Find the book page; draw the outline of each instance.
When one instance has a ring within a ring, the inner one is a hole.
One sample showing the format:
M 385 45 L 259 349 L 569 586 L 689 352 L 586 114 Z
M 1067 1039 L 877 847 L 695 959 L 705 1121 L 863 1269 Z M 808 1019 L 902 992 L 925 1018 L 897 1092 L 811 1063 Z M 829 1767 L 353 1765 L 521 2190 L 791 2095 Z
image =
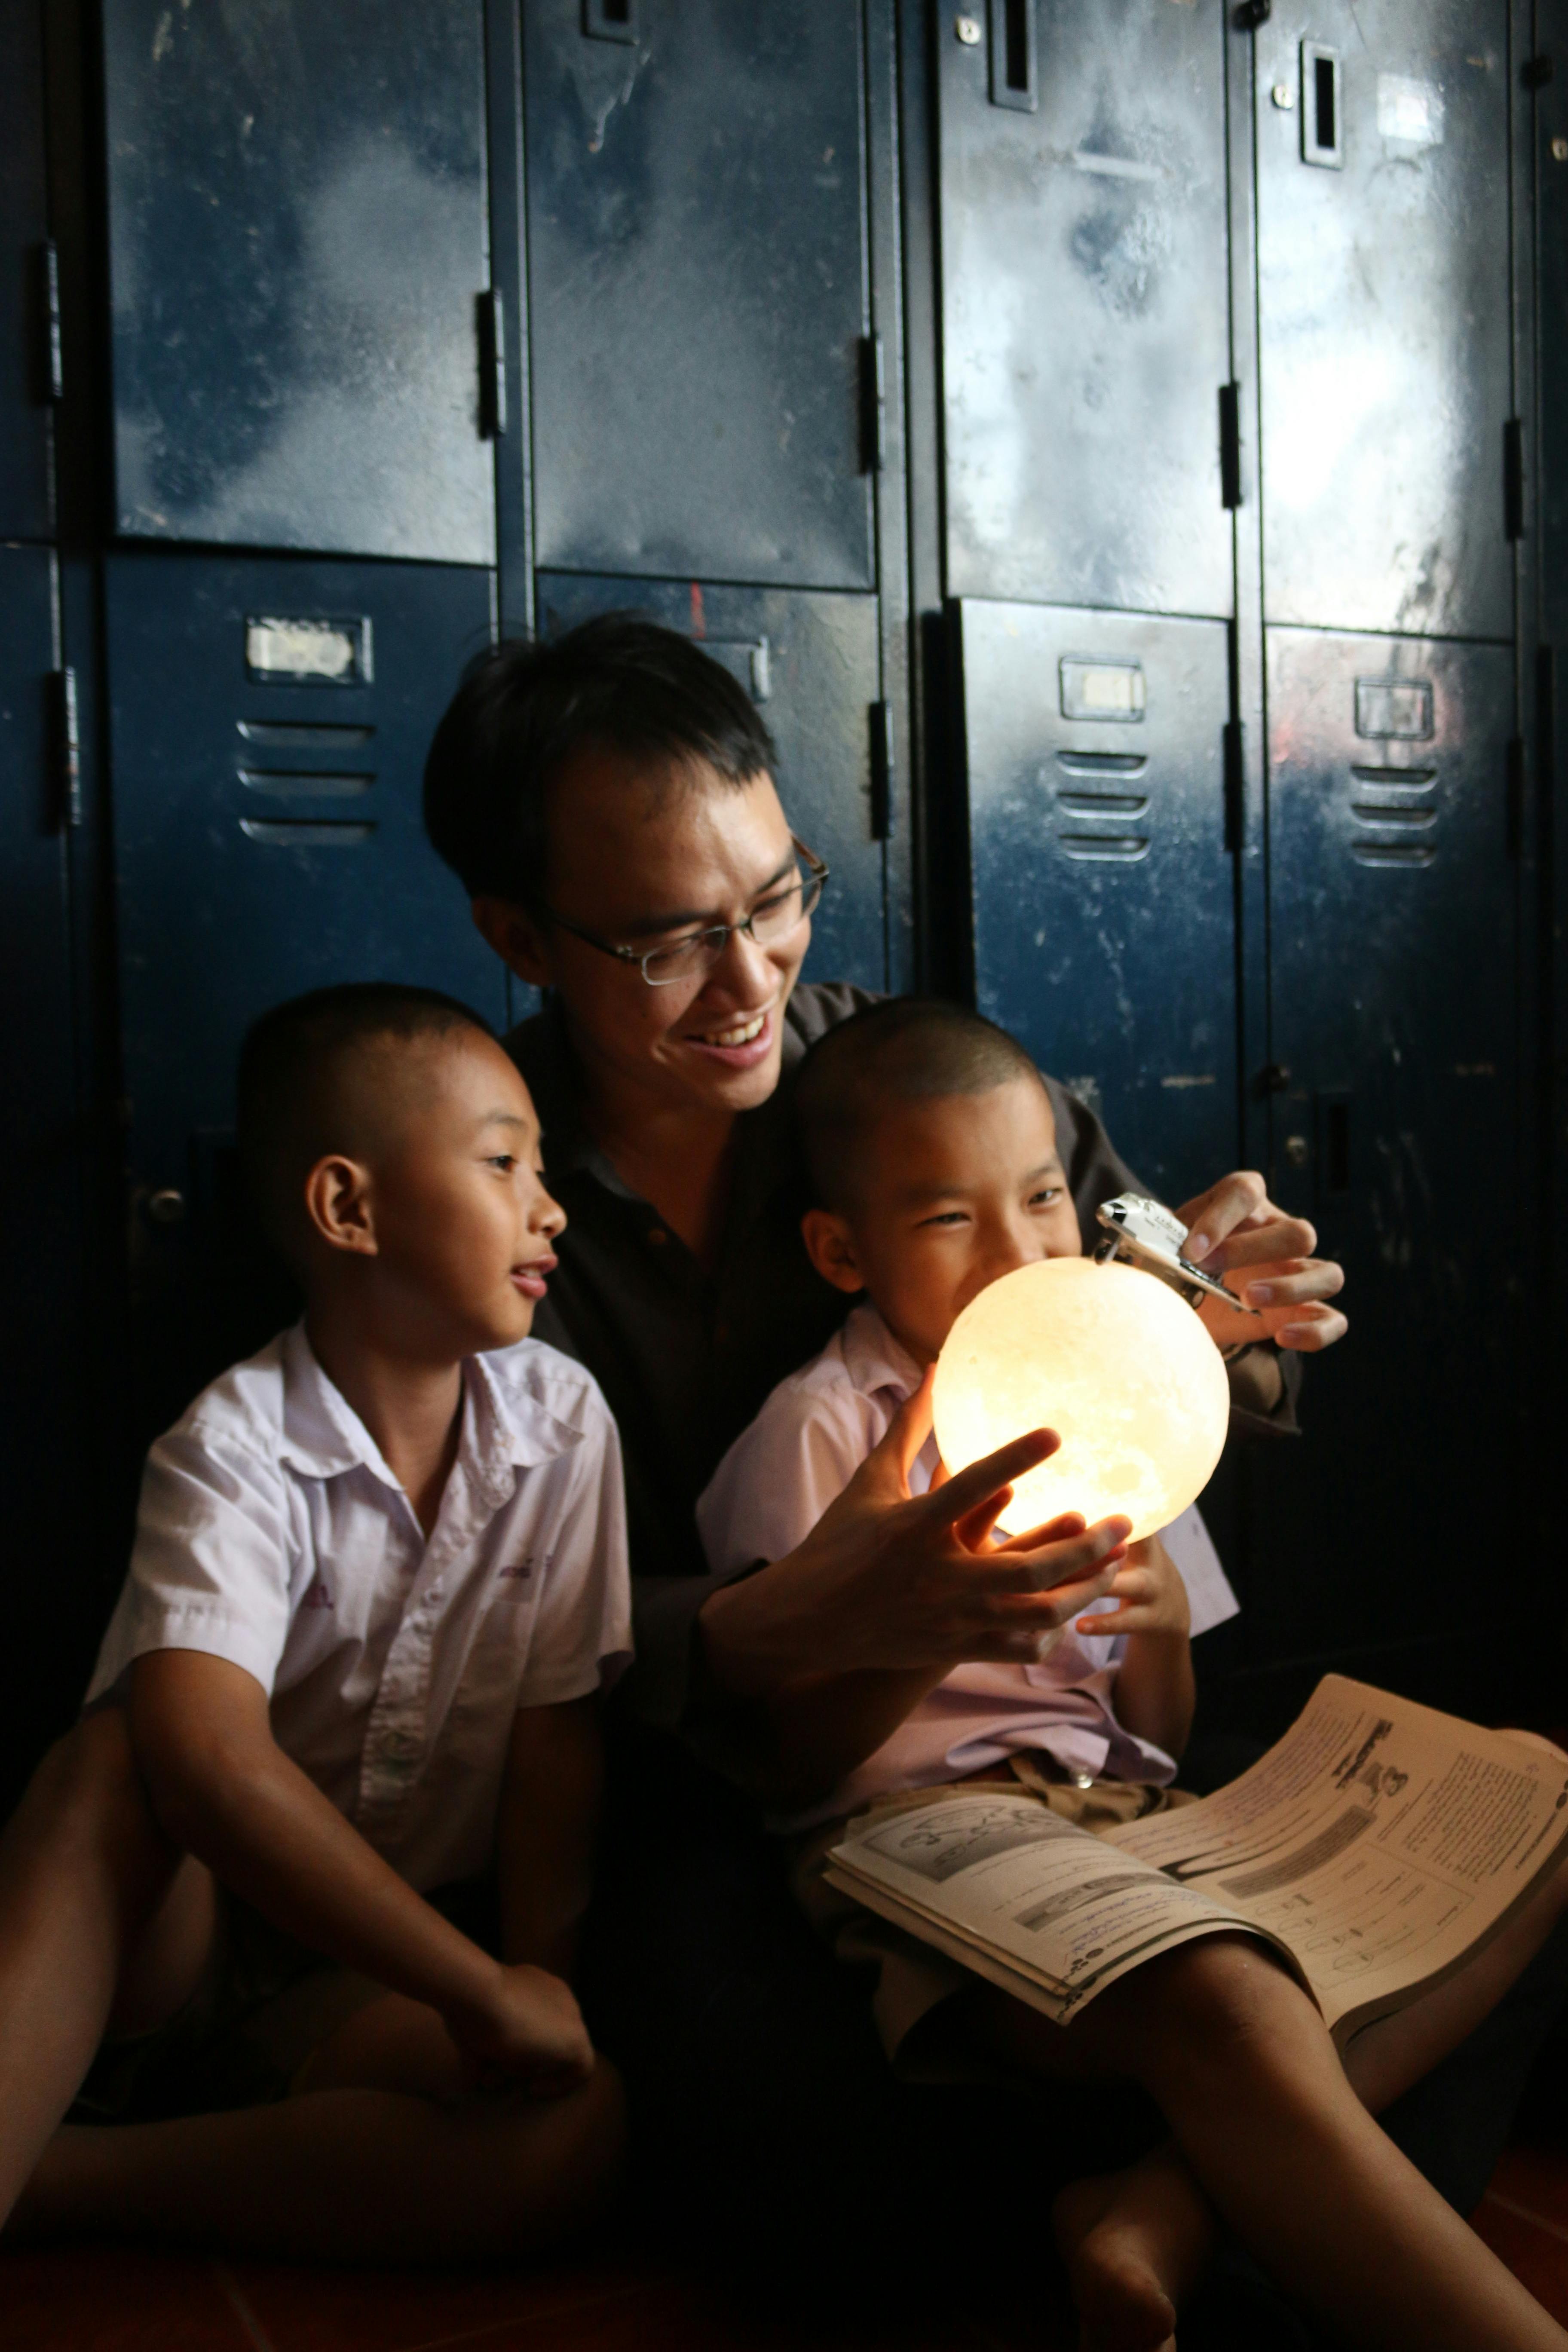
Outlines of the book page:
M 1549 1750 L 1477 1727 L 1338 1675 L 1325 1676 L 1293 1728 L 1248 1773 L 1200 1803 L 1110 1832 L 1101 1843 L 1146 1862 L 1271 1932 L 1292 1950 L 1331 2026 L 1352 2031 L 1462 1964 L 1527 1896 L 1568 1837 L 1568 1767 Z
M 934 1791 L 931 1802 L 852 1824 L 827 1867 L 828 1882 L 993 1979 L 1062 2022 L 1108 1983 L 1162 1951 L 1201 1935 L 1252 1925 L 1214 1892 L 1184 1885 L 1057 1816 L 1034 1798 L 989 1784 L 967 1797 Z

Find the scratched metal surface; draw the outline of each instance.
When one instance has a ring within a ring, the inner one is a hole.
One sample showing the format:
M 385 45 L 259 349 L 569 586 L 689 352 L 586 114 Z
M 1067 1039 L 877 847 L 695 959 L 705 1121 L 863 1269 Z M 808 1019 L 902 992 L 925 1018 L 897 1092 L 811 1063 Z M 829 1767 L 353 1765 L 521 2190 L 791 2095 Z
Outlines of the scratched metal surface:
M 1289 1077 L 1274 1108 L 1274 1181 L 1279 1198 L 1319 1224 L 1321 1247 L 1346 1265 L 1352 1342 L 1312 1370 L 1310 1447 L 1260 1465 L 1270 1500 L 1260 1523 L 1260 1567 L 1248 1597 L 1253 1655 L 1277 1659 L 1341 1640 L 1358 1644 L 1453 1629 L 1443 1614 L 1462 1603 L 1465 1558 L 1499 1557 L 1515 1498 L 1519 1275 L 1531 1257 L 1516 1160 L 1516 874 L 1508 840 L 1507 747 L 1513 703 L 1510 649 L 1281 629 L 1268 633 L 1273 1051 Z M 1422 1626 L 1412 1624 L 1413 1572 L 1426 1596 Z M 1392 679 L 1407 691 L 1392 709 L 1375 688 Z M 1404 736 L 1356 731 L 1362 724 L 1406 726 Z
M 136 536 L 488 563 L 493 553 L 492 457 L 479 435 L 476 298 L 488 283 L 481 0 L 344 0 L 302 8 L 287 0 L 250 0 L 242 7 L 163 5 L 163 0 L 107 0 L 104 6 L 117 530 Z
M 47 412 L 40 379 L 39 248 L 47 229 L 41 44 L 40 0 L 0 0 L 0 538 L 45 538 L 52 528 Z
M 873 579 L 869 483 L 862 468 L 858 351 L 868 320 L 860 14 L 855 0 L 816 0 L 810 8 L 778 7 L 772 0 L 692 0 L 642 7 L 640 37 L 633 44 L 586 37 L 581 0 L 531 0 L 524 11 L 529 250 L 538 556 L 546 564 L 602 572 L 681 574 L 828 587 L 868 587 Z
M 352 979 L 395 978 L 426 982 L 471 1000 L 498 1024 L 506 1013 L 503 971 L 474 933 L 460 887 L 427 849 L 419 815 L 423 762 L 430 734 L 466 661 L 489 637 L 489 576 L 473 570 L 125 552 L 109 560 L 105 595 L 116 815 L 119 949 L 131 1163 L 137 1184 L 185 1186 L 193 1136 L 231 1127 L 234 1057 L 246 1024 L 271 1003 L 308 988 Z M 247 673 L 246 620 L 257 615 L 322 614 L 371 621 L 373 678 L 345 685 L 257 679 Z
M 1039 107 L 1033 114 L 991 103 L 987 47 L 957 42 L 950 12 L 939 12 L 942 378 L 944 388 L 947 588 L 952 594 L 1089 604 L 1222 615 L 1232 610 L 1230 527 L 1221 503 L 1218 389 L 1231 377 L 1227 310 L 1224 12 L 1220 0 L 1174 7 L 1165 0 L 1038 0 Z
M 775 780 L 792 827 L 831 867 L 831 879 L 814 921 L 805 978 L 852 981 L 879 991 L 889 988 L 885 898 L 885 850 L 870 833 L 868 706 L 878 692 L 877 603 L 864 594 L 740 588 L 716 583 L 543 573 L 538 582 L 541 626 L 552 635 L 599 612 L 632 609 L 699 638 L 754 694 L 766 683 L 759 706 L 780 754 Z
M 1226 843 L 1222 740 L 1229 695 L 1225 625 L 966 601 L 960 610 L 971 832 L 977 999 L 981 1009 L 1023 1040 L 1047 1067 L 1100 1108 L 1120 1150 L 1152 1191 L 1179 1202 L 1233 1162 L 1237 1129 L 1233 868 Z M 1142 719 L 1066 718 L 1074 658 L 1112 667 L 1111 678 L 1136 674 L 1145 701 Z
M 1257 37 L 1258 170 L 1266 596 L 1271 620 L 1501 639 L 1512 630 L 1511 553 L 1504 535 L 1503 441 L 1510 404 L 1507 9 L 1502 0 L 1300 0 L 1277 8 Z M 1342 62 L 1342 169 L 1301 161 L 1300 45 L 1303 37 L 1338 50 Z M 1291 109 L 1274 104 L 1274 89 L 1295 97 Z

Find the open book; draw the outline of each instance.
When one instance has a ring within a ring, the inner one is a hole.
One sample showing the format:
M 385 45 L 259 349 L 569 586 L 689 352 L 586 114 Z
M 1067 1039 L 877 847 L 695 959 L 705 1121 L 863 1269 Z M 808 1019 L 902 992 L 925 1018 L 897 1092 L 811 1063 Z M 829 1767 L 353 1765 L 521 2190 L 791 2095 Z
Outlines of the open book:
M 1293 1728 L 1245 1775 L 1213 1796 L 1098 1836 L 1061 1821 L 1037 1800 L 992 1783 L 937 1791 L 892 1814 L 852 1823 L 826 1868 L 831 1884 L 1058 2021 L 1155 1954 L 1202 1936 L 1244 1928 L 1273 1944 L 1312 1996 L 1339 2043 L 1457 1969 L 1501 1927 L 1558 1862 L 1568 1836 L 1568 1767 L 1545 1747 L 1475 1727 L 1333 1674 L 1322 1679 Z

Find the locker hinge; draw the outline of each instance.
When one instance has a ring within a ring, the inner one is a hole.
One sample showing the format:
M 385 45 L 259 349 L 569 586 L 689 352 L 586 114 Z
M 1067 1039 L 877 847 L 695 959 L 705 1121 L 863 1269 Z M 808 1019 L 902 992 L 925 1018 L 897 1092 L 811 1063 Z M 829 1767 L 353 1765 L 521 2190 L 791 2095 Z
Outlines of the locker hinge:
M 500 293 L 491 289 L 477 297 L 480 377 L 479 431 L 482 438 L 498 438 L 507 432 L 507 375 L 503 300 Z
M 78 828 L 82 821 L 79 730 L 77 686 L 74 669 L 68 666 L 51 674 L 50 688 L 52 709 L 53 761 L 56 789 L 57 826 Z
M 1507 744 L 1507 797 L 1506 818 L 1508 856 L 1516 860 L 1522 856 L 1526 790 L 1526 747 L 1522 737 L 1514 737 Z
M 1224 726 L 1223 738 L 1225 847 L 1227 855 L 1237 855 L 1242 847 L 1244 834 L 1244 735 L 1242 722 L 1231 719 Z
M 47 240 L 37 251 L 37 303 L 38 396 L 43 403 L 58 403 L 64 396 L 63 357 L 60 309 L 59 275 L 58 249 L 53 240 Z
M 859 339 L 862 470 L 880 472 L 885 467 L 887 411 L 884 350 L 882 336 L 875 334 Z
M 891 702 L 882 700 L 868 706 L 870 753 L 870 830 L 873 840 L 890 841 L 894 829 L 894 803 L 895 749 Z
M 1237 509 L 1242 505 L 1240 411 L 1240 385 L 1233 381 L 1219 387 L 1220 447 L 1222 504 L 1227 509 Z
M 1524 463 L 1522 423 L 1519 418 L 1506 420 L 1504 430 L 1504 471 L 1505 537 L 1511 541 L 1522 540 L 1525 530 Z

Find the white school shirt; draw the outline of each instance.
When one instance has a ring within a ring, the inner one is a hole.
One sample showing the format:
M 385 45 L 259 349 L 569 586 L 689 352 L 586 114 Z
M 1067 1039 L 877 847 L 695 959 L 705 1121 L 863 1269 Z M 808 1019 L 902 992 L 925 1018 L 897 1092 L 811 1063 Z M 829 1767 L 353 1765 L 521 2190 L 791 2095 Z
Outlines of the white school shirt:
M 537 1340 L 466 1360 L 458 1450 L 429 1539 L 373 1438 L 318 1362 L 300 1325 L 217 1380 L 153 1448 L 144 1473 L 132 1565 L 89 1688 L 89 1704 L 113 1687 L 137 1655 L 163 1648 L 199 1651 L 245 1668 L 269 1696 L 272 1733 L 280 1747 L 409 1883 L 423 1889 L 473 1874 L 489 1862 L 512 1719 L 519 1709 L 569 1701 L 592 1692 L 630 1655 L 630 1601 L 618 1434 L 595 1381 L 582 1367 Z
M 1040 1664 L 967 1664 L 956 1668 L 821 1805 L 779 1827 L 805 1827 L 897 1790 L 944 1783 L 1000 1761 L 1020 1748 L 1045 1748 L 1072 1775 L 1163 1784 L 1175 1777 L 1174 1760 L 1119 1724 L 1111 1697 L 1127 1637 L 1079 1635 L 1070 1622 Z M 698 1524 L 710 1568 L 718 1575 L 784 1556 L 799 1544 L 879 1440 L 921 1379 L 921 1370 L 869 1304 L 862 1304 L 817 1358 L 775 1387 L 753 1423 L 731 1447 L 697 1505 Z M 1192 1508 L 1162 1533 L 1187 1588 L 1194 1636 L 1237 1612 L 1238 1605 L 1197 1509 Z M 910 1472 L 911 1491 L 926 1491 L 937 1458 L 930 1439 Z M 1083 1614 L 1116 1606 L 1108 1595 Z

